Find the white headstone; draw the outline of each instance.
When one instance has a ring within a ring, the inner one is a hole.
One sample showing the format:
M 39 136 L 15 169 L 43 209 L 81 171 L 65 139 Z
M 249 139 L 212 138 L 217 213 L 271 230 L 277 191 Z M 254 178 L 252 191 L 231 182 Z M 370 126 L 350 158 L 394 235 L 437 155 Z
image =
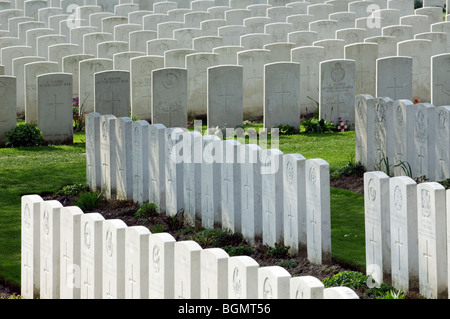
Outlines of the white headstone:
M 175 264 L 174 253 L 175 239 L 169 233 L 158 233 L 149 235 L 149 241 L 148 245 L 149 249 L 149 299 L 169 299 L 174 298 L 174 272 Z
M 283 210 L 284 214 L 283 218 L 284 224 L 284 245 L 289 246 L 291 253 L 304 255 L 307 243 L 306 222 L 306 195 L 305 182 L 306 178 L 305 171 L 305 157 L 300 154 L 286 154 L 283 158 Z
M 83 211 L 78 206 L 70 206 L 61 208 L 60 225 L 60 264 L 61 268 L 60 287 L 60 299 L 79 299 L 81 295 L 80 293 L 81 283 L 81 274 L 80 270 L 81 260 L 81 216 L 83 215 Z
M 40 213 L 40 276 L 40 299 L 58 299 L 60 295 L 60 215 L 62 204 L 55 200 L 41 202 Z
M 241 224 L 242 220 L 241 209 L 241 173 L 238 155 L 238 148 L 242 145 L 238 141 L 232 139 L 222 141 L 223 149 L 223 162 L 221 165 L 221 177 L 222 175 L 221 195 L 222 229 L 228 229 L 235 233 L 237 232 L 241 233 Z
M 46 142 L 57 144 L 72 144 L 73 140 L 73 118 L 72 95 L 72 75 L 61 73 L 50 73 L 37 76 L 37 98 L 38 102 L 37 117 L 37 124 Z
M 125 236 L 127 225 L 122 220 L 116 219 L 111 219 L 103 221 L 102 237 L 103 273 L 103 280 L 102 291 L 103 299 L 123 299 L 125 296 Z
M 26 299 L 32 299 L 38 296 L 40 286 L 40 223 L 41 219 L 40 214 L 40 207 L 44 200 L 38 195 L 26 195 L 21 198 L 21 210 L 22 214 L 21 223 L 21 296 Z
M 218 64 L 219 63 L 218 54 L 212 53 L 194 53 L 186 56 L 187 82 L 188 102 L 188 118 L 195 118 L 206 114 L 207 112 L 208 100 L 207 91 L 207 69 Z
M 118 117 L 129 117 L 131 108 L 130 105 L 130 73 L 127 71 L 102 71 L 94 74 L 95 80 L 95 106 L 94 111 L 101 114 L 112 114 Z
M 431 104 L 437 106 L 450 105 L 450 54 L 445 54 L 436 55 L 431 58 Z
M 391 279 L 391 255 L 390 253 L 391 249 L 389 210 L 389 178 L 385 173 L 378 171 L 368 172 L 364 173 L 365 205 L 365 222 L 366 244 L 366 274 L 371 276 L 374 281 L 379 284 L 384 282 L 389 283 Z
M 280 125 L 288 125 L 293 127 L 298 130 L 300 126 L 300 97 L 301 93 L 300 78 L 300 63 L 291 62 L 279 62 L 275 63 L 266 64 L 264 76 L 265 81 L 264 98 L 264 129 L 276 128 Z
M 62 58 L 62 72 L 72 74 L 73 80 L 73 97 L 80 97 L 79 82 L 79 62 L 83 60 L 88 59 L 94 58 L 94 56 L 92 55 L 76 54 L 74 55 L 69 55 Z
M 261 149 L 257 144 L 242 144 L 238 149 L 241 166 L 241 194 L 242 228 L 242 234 L 247 241 L 254 243 L 255 241 L 255 237 L 262 237 L 262 220 L 261 216 L 262 206 L 261 191 L 262 193 L 261 180 L 260 155 Z M 254 133 L 256 137 L 256 131 Z
M 284 229 L 283 213 L 284 209 L 283 204 L 283 153 L 277 149 L 270 149 L 266 150 L 262 150 L 260 155 L 261 161 L 261 176 L 262 192 L 261 196 L 262 200 L 262 217 L 263 243 L 270 246 L 283 243 Z
M 131 118 L 125 117 L 115 118 L 115 125 L 116 144 L 115 155 L 117 162 L 116 167 L 117 199 L 122 200 L 133 200 L 133 190 L 132 145 L 132 122 Z
M 355 60 L 355 94 L 367 94 L 375 96 L 376 92 L 376 61 L 378 57 L 378 45 L 374 43 L 369 43 L 361 42 L 363 43 L 358 43 L 346 45 L 344 49 L 345 53 L 345 59 Z
M 339 122 L 339 118 L 343 121 L 348 121 L 350 127 L 354 125 L 355 86 L 355 60 L 329 60 L 320 63 L 321 76 L 320 79 L 319 93 L 320 99 L 319 118 L 329 121 L 337 125 Z
M 450 128 L 449 124 L 450 118 L 450 108 L 447 104 L 446 106 L 442 106 L 436 107 L 436 120 L 437 125 L 435 125 L 435 156 L 434 154 L 435 162 L 435 181 L 442 181 L 450 177 L 450 150 L 448 146 L 450 142 Z
M 183 143 L 183 134 L 184 130 L 180 128 L 167 128 L 165 132 L 165 148 L 166 146 L 165 155 L 165 178 L 166 200 L 166 214 L 170 216 L 175 216 L 184 205 L 183 182 L 183 165 L 182 161 L 183 157 L 182 149 Z
M 258 283 L 258 274 L 259 264 L 252 258 L 248 256 L 233 256 L 228 259 L 228 299 L 256 299 L 258 295 L 257 287 Z
M 94 74 L 100 72 L 108 70 L 112 70 L 113 66 L 113 60 L 109 59 L 100 59 L 94 58 L 92 59 L 86 59 L 79 62 L 79 101 L 80 105 L 83 105 L 83 109 L 85 113 L 93 112 L 95 108 L 95 89 L 94 91 L 95 83 Z
M 200 279 L 200 298 L 205 299 L 224 299 L 228 297 L 228 264 L 229 256 L 222 248 L 207 248 L 200 251 L 200 270 L 201 274 Z
M 148 130 L 149 136 L 148 159 L 149 181 L 149 202 L 154 203 L 158 206 L 159 212 L 165 212 L 166 207 L 165 190 L 165 139 L 165 126 L 161 124 L 154 124 L 149 126 Z
M 0 109 L 2 115 L 0 121 L 0 144 L 3 144 L 6 131 L 8 132 L 16 127 L 16 114 L 17 116 L 16 107 L 16 95 L 17 97 L 16 88 L 16 78 L 12 76 L 0 76 Z
M 331 243 L 330 198 L 329 171 L 329 164 L 325 161 L 321 159 L 308 159 L 305 164 L 306 180 L 306 206 L 307 254 L 308 260 L 313 263 L 318 264 L 327 263 L 331 261 Z
M 228 66 L 222 65 L 208 68 L 207 77 L 208 75 L 207 126 L 210 128 L 218 126 L 220 128 L 234 128 L 237 126 L 242 125 L 243 119 L 243 68 L 240 66 Z
M 81 243 L 81 268 L 80 272 L 81 286 L 81 294 L 80 292 L 81 299 L 98 299 L 102 298 L 103 260 L 103 249 L 105 249 L 103 243 L 103 228 L 104 217 L 98 213 L 89 213 L 81 215 L 81 227 L 80 231 Z
M 376 96 L 385 97 L 389 97 L 394 101 L 402 99 L 412 99 L 412 71 L 413 61 L 411 57 L 405 56 L 391 56 L 393 57 L 388 57 L 377 59 L 377 63 Z
M 434 182 L 421 183 L 417 185 L 418 241 L 419 277 L 419 290 L 420 294 L 429 299 L 448 298 L 448 278 L 447 253 L 445 248 L 447 237 L 447 229 L 445 208 L 445 190 L 443 186 Z
M 86 150 L 86 178 L 88 187 L 91 191 L 100 190 L 101 188 L 101 168 L 100 145 L 100 140 L 101 136 L 100 127 L 100 119 L 101 115 L 98 113 L 92 112 L 87 114 L 86 113 L 85 122 Z
M 132 157 L 132 195 L 133 201 L 141 204 L 148 202 L 149 194 L 149 164 L 148 160 L 149 144 L 149 128 L 150 124 L 144 120 L 140 120 L 138 121 L 133 121 L 131 129 Z
M 116 117 L 113 115 L 101 115 L 100 124 L 100 145 L 101 167 L 101 190 L 106 198 L 113 198 L 116 193 L 116 173 L 115 145 L 116 141 L 115 136 L 115 121 L 112 120 Z
M 130 60 L 131 100 L 131 117 L 140 118 L 146 120 L 151 120 L 152 100 L 152 71 L 164 67 L 164 58 L 159 56 L 141 56 L 130 59 Z
M 416 157 L 414 139 L 410 138 L 414 133 L 415 109 L 414 105 L 411 101 L 404 99 L 406 100 L 398 100 L 394 101 L 394 126 L 395 142 L 394 151 L 395 149 L 394 158 L 394 164 L 399 166 L 394 167 L 394 175 L 397 176 L 411 174 L 403 170 L 402 162 L 407 165 L 413 161 L 414 157 Z
M 291 276 L 287 270 L 279 266 L 266 266 L 258 269 L 258 299 L 289 299 L 289 285 Z
M 25 78 L 24 84 L 25 92 L 25 119 L 26 123 L 32 123 L 36 124 L 38 119 L 38 110 L 37 106 L 38 102 L 37 93 L 37 76 L 58 71 L 58 64 L 54 62 L 38 62 L 32 62 L 25 64 L 24 70 Z
M 247 50 L 245 51 L 238 52 L 238 65 L 243 66 L 243 81 L 244 85 L 243 92 L 243 105 L 244 107 L 243 112 L 244 120 L 253 117 L 259 117 L 263 116 L 263 112 L 264 96 L 263 92 L 264 88 L 264 65 L 270 62 L 270 50 Z
M 167 127 L 187 127 L 187 70 L 178 68 L 163 68 L 152 71 L 152 88 L 153 92 L 152 115 L 152 123 L 159 123 L 164 125 Z
M 199 244 L 190 240 L 188 241 L 179 241 L 174 244 L 174 259 L 176 261 L 174 269 L 174 299 L 196 299 L 200 298 L 200 257 L 202 249 Z
M 296 277 L 292 277 L 290 280 L 290 299 L 323 299 L 324 291 L 324 286 L 320 280 L 315 277 L 311 276 L 300 276 Z
M 188 131 L 183 133 L 183 159 L 184 207 L 184 218 L 187 223 L 193 226 L 201 224 L 199 221 L 201 217 L 201 167 L 203 159 L 202 152 L 202 133 L 195 130 L 192 132 Z
M 410 56 L 412 59 L 412 92 L 413 96 L 409 99 L 416 98 L 421 102 L 429 102 L 431 99 L 431 92 L 430 88 L 431 78 L 431 40 L 413 39 L 415 40 L 407 40 L 398 43 L 398 49 L 397 56 Z
M 295 48 L 291 50 L 291 60 L 300 64 L 300 102 L 301 114 L 306 114 L 313 113 L 318 108 L 319 94 L 318 88 L 320 72 L 319 64 L 325 56 L 324 48 L 319 46 L 306 46 L 304 47 Z
M 126 228 L 125 235 L 125 299 L 147 299 L 149 295 L 149 264 L 150 260 L 149 241 L 149 237 L 151 234 L 147 227 L 141 226 L 132 226 Z
M 391 240 L 392 284 L 397 290 L 409 291 L 418 287 L 418 261 L 417 230 L 417 183 L 409 177 L 405 176 L 392 177 L 389 182 L 390 193 L 390 224 Z
M 221 164 L 223 161 L 223 149 L 220 138 L 215 135 L 204 135 L 202 141 L 202 146 L 203 162 L 201 166 L 201 214 L 202 226 L 205 228 L 214 228 L 221 225 L 222 220 L 221 201 Z
M 435 149 L 435 130 L 431 129 L 436 125 L 435 108 L 431 103 L 418 103 L 415 105 L 414 136 L 414 143 L 415 147 L 414 151 L 415 157 L 409 161 L 412 167 L 412 173 L 414 177 L 423 177 L 425 176 L 434 182 L 435 164 L 435 154 L 432 153 Z

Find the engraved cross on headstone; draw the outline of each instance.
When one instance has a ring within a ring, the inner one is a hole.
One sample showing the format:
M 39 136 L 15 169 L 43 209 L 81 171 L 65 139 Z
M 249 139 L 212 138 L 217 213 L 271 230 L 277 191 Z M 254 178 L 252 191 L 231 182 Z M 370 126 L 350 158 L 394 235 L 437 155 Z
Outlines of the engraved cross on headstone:
M 393 100 L 397 100 L 397 89 L 402 89 L 405 87 L 403 86 L 398 86 L 397 83 L 397 77 L 394 77 L 394 85 L 392 86 L 387 87 L 387 89 L 392 89 L 394 94 L 393 95 Z
M 113 115 L 117 115 L 115 111 L 115 106 L 119 106 L 115 103 L 118 102 L 120 103 L 122 101 L 119 99 L 117 99 L 113 96 L 115 96 L 114 91 L 111 91 L 111 98 L 110 100 L 106 100 L 105 102 L 111 104 L 111 111 Z
M 312 233 L 313 243 L 315 243 L 315 230 L 317 223 L 317 221 L 315 219 L 315 210 L 313 210 L 312 213 L 312 218 L 310 222 L 312 226 Z
M 48 104 L 50 106 L 54 108 L 54 118 L 55 122 L 57 120 L 57 116 L 59 109 L 59 108 L 63 107 L 64 103 L 60 102 L 59 104 L 57 101 L 57 97 L 55 93 L 54 95 L 54 101 Z
M 400 252 L 403 245 L 403 244 L 400 239 L 400 228 L 398 228 L 398 238 L 395 242 L 395 244 L 398 248 L 398 270 L 402 269 L 401 268 L 401 254 Z
M 428 247 L 428 239 L 426 242 L 426 250 L 423 254 L 423 257 L 426 258 L 426 267 L 427 279 L 427 283 L 429 283 L 429 262 L 432 256 L 429 254 Z

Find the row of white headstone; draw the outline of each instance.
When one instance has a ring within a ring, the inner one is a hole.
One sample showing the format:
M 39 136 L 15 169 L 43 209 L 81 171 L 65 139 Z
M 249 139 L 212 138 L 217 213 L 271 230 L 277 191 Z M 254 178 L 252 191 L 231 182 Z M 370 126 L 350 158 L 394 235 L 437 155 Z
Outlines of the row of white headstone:
M 325 288 L 321 281 L 315 277 L 309 276 L 292 277 L 287 270 L 279 266 L 260 266 L 253 258 L 246 256 L 230 256 L 220 248 L 203 248 L 193 240 L 177 241 L 168 233 L 152 233 L 144 226 L 128 226 L 120 219 L 106 219 L 98 213 L 84 213 L 78 206 L 64 206 L 59 202 L 54 200 L 44 201 L 39 195 L 24 195 L 21 201 L 22 230 L 21 239 L 21 295 L 27 299 L 171 299 L 175 298 L 192 299 L 295 299 L 358 299 L 358 295 L 348 287 Z
M 116 198 L 140 203 L 151 202 L 157 205 L 161 213 L 173 216 L 183 209 L 185 221 L 189 224 L 212 228 L 217 227 L 240 233 L 252 244 L 260 240 L 269 245 L 282 244 L 289 246 L 293 253 L 304 255 L 312 262 L 318 264 L 331 262 L 330 195 L 329 164 L 321 159 L 305 159 L 301 154 L 284 154 L 276 148 L 262 149 L 258 144 L 257 137 L 250 132 L 236 133 L 243 143 L 233 139 L 223 139 L 216 135 L 203 135 L 199 132 L 178 128 L 167 128 L 161 124 L 151 124 L 142 120 L 133 122 L 130 118 L 90 113 L 86 117 L 87 182 L 91 190 L 99 190 L 108 198 Z M 244 134 L 250 135 L 250 144 L 245 144 Z M 269 146 L 260 135 L 259 144 Z M 275 141 L 275 133 L 270 137 Z
M 441 184 L 434 182 L 427 182 L 418 184 L 408 176 L 389 177 L 383 171 L 365 172 L 364 179 L 365 222 L 366 246 L 366 262 L 367 274 L 371 274 L 378 283 L 391 283 L 395 288 L 405 291 L 419 290 L 420 294 L 428 299 L 449 298 L 448 289 L 450 278 L 448 254 L 450 210 L 450 190 L 446 190 Z
M 21 77 L 23 64 L 35 58 L 58 62 L 58 70 L 74 74 L 74 89 L 88 111 L 93 111 L 93 74 L 87 74 L 79 83 L 78 64 L 82 59 L 99 58 L 108 60 L 110 66 L 101 66 L 96 71 L 108 69 L 131 69 L 130 60 L 144 54 L 163 56 L 165 65 L 190 68 L 184 58 L 195 52 L 209 51 L 211 55 L 206 60 L 199 57 L 199 61 L 209 66 L 226 63 L 246 63 L 237 59 L 240 51 L 257 47 L 259 66 L 256 99 L 246 99 L 254 93 L 244 94 L 244 105 L 248 105 L 249 111 L 244 111 L 244 116 L 261 116 L 263 102 L 262 67 L 266 62 L 282 61 L 299 63 L 307 67 L 300 75 L 301 81 L 308 83 L 302 85 L 301 110 L 314 110 L 316 106 L 313 100 L 318 101 L 319 62 L 333 58 L 356 59 L 355 92 L 374 95 L 375 58 L 396 55 L 414 56 L 413 93 L 423 101 L 429 101 L 429 80 L 427 67 L 422 69 L 422 61 L 428 61 L 431 55 L 447 50 L 448 22 L 442 22 L 442 13 L 438 18 L 436 13 L 440 8 L 420 8 L 414 13 L 411 1 L 376 1 L 380 10 L 372 12 L 367 10 L 370 3 L 366 1 L 321 3 L 298 2 L 278 4 L 257 4 L 253 1 L 238 3 L 217 3 L 213 1 L 199 1 L 187 2 L 190 8 L 175 2 L 162 2 L 152 5 L 157 8 L 150 12 L 135 4 L 123 4 L 121 8 L 130 5 L 129 12 L 117 9 L 114 15 L 114 3 L 107 8 L 102 3 L 97 6 L 71 1 L 79 6 L 75 15 L 89 20 L 89 24 L 63 30 L 70 18 L 60 12 L 68 5 L 60 2 L 61 8 L 42 7 L 46 1 L 26 0 L 25 10 L 31 17 L 13 9 L 6 10 L 1 18 L 10 29 L 1 40 L 6 75 L 14 69 L 12 59 L 20 55 L 27 56 L 17 60 L 16 76 Z M 204 93 L 206 68 L 193 63 L 194 71 L 188 82 L 199 90 L 188 102 L 188 114 L 195 116 L 206 111 Z M 194 28 L 185 25 L 190 16 L 197 16 L 197 23 L 209 21 L 222 22 L 222 28 L 241 27 L 247 31 L 228 30 L 229 34 L 239 35 L 238 40 L 228 51 L 225 41 L 227 32 L 219 33 L 219 27 L 207 24 L 197 29 L 207 33 L 196 36 L 190 33 Z M 131 93 L 136 112 L 133 116 L 149 119 L 150 91 L 146 74 L 147 87 L 143 92 L 141 88 Z M 238 13 L 260 22 L 263 29 L 251 30 L 242 17 L 236 22 L 232 15 Z M 174 33 L 159 37 L 157 33 L 158 25 L 175 24 L 177 29 L 168 28 Z M 382 19 L 382 25 L 368 28 L 368 14 Z M 131 48 L 131 34 L 140 35 L 138 41 L 144 48 Z M 22 108 L 24 95 L 18 78 L 19 88 L 17 96 L 18 110 Z M 244 66 L 244 84 L 252 83 L 251 78 L 256 76 Z M 188 32 L 189 44 L 180 43 L 182 36 L 176 37 L 175 30 L 179 33 Z M 260 40 L 261 36 L 277 35 L 282 32 L 284 39 Z M 322 21 L 336 22 L 330 34 L 330 26 Z M 264 43 L 255 47 L 243 44 L 256 42 Z M 343 104 L 341 99 L 336 99 L 335 108 Z M 138 111 L 140 105 L 144 106 L 145 114 Z M 99 30 L 110 37 L 99 37 Z M 276 16 L 277 11 L 282 12 L 283 19 Z M 99 18 L 99 25 L 94 23 L 94 16 Z M 134 74 L 133 70 L 129 81 L 133 82 Z M 316 52 L 308 52 L 312 45 Z M 355 23 L 362 18 L 363 25 Z M 303 27 L 299 21 L 308 21 Z M 136 75 L 143 69 L 136 68 Z M 142 84 L 142 77 L 135 79 Z M 427 93 L 420 93 L 422 86 Z M 339 25 L 347 21 L 351 25 Z M 52 16 L 57 23 L 51 24 Z M 162 15 L 166 17 L 157 24 Z M 68 58 L 67 63 L 63 63 L 64 57 Z M 89 38 L 95 40 L 91 46 Z M 26 20 L 37 18 L 41 21 Z M 300 38 L 294 41 L 295 36 Z M 101 49 L 97 46 L 102 43 Z
M 355 110 L 356 115 L 355 150 L 355 160 L 362 163 L 368 171 L 373 170 L 382 170 L 392 176 L 410 176 L 414 178 L 428 179 L 430 181 L 443 181 L 450 178 L 450 106 L 446 105 L 437 107 L 429 103 L 414 103 L 408 100 L 395 100 L 385 97 L 375 98 L 369 95 L 360 95 L 356 97 Z

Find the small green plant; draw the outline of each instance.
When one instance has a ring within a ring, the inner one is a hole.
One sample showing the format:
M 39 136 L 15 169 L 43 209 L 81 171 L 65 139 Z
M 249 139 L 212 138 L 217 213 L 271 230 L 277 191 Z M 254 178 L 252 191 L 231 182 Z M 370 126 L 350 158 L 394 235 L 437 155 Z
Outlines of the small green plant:
M 272 246 L 268 246 L 267 249 L 267 255 L 271 257 L 278 258 L 285 258 L 288 256 L 289 250 L 289 248 L 291 247 L 276 243 L 275 243 L 273 247 Z
M 437 182 L 442 185 L 442 187 L 443 185 L 445 189 L 450 189 L 450 178 L 448 178 L 448 179 Z
M 405 299 L 406 295 L 404 294 L 402 290 L 398 291 L 392 286 L 384 283 L 379 284 L 381 285 L 376 285 L 375 287 L 367 289 L 364 294 L 368 296 L 374 297 L 377 299 Z
M 295 127 L 288 125 L 279 125 L 278 127 L 280 134 L 286 135 L 290 135 L 297 134 L 299 133 L 299 129 L 296 129 Z
M 215 245 L 216 241 L 219 236 L 224 231 L 221 229 L 205 229 L 203 230 L 198 232 L 191 236 L 191 240 L 195 240 L 198 244 L 204 248 L 207 247 L 211 247 Z
M 57 190 L 57 195 L 72 196 L 76 196 L 84 192 L 87 192 L 89 189 L 87 185 L 81 184 L 74 184 L 72 185 L 67 185 L 63 187 L 58 191 Z
M 228 230 L 223 230 L 222 232 L 218 232 L 215 241 L 213 245 L 216 247 L 232 246 L 236 246 L 239 245 L 244 242 L 244 239 L 242 234 L 238 233 L 234 233 Z
M 243 245 L 240 245 L 236 246 L 223 246 L 222 249 L 223 249 L 227 252 L 229 256 L 241 256 L 243 255 L 250 256 L 252 255 L 254 251 L 253 250 L 250 246 Z
M 285 268 L 295 268 L 297 265 L 297 261 L 296 263 L 295 259 L 287 259 L 289 260 L 284 260 L 280 261 L 277 265 Z
M 323 118 L 318 121 L 312 118 L 313 119 L 308 119 L 303 121 L 302 123 L 304 127 L 305 131 L 305 133 L 319 133 L 332 132 L 336 130 L 336 126 L 334 126 L 330 121 L 326 122 Z
M 379 163 L 375 165 L 375 169 L 381 171 L 385 172 L 386 174 L 386 175 L 390 176 L 390 167 L 389 158 L 387 157 L 383 157 L 379 162 Z
M 181 210 L 177 212 L 174 216 L 166 216 L 166 223 L 169 229 L 169 230 L 174 231 L 179 230 L 183 228 L 184 220 L 184 210 L 181 209 Z
M 323 280 L 324 287 L 328 288 L 329 287 L 343 286 L 348 287 L 353 289 L 364 290 L 367 286 L 367 281 L 369 277 L 360 272 L 354 271 L 343 271 L 329 278 Z
M 161 224 L 157 224 L 151 227 L 151 233 L 161 233 L 165 231 L 165 226 Z
M 347 176 L 358 175 L 356 176 L 362 175 L 365 171 L 365 169 L 363 165 L 359 162 L 356 163 L 354 158 L 354 154 L 352 154 L 347 164 L 344 166 L 333 172 L 332 176 L 333 178 L 337 178 L 343 176 Z
M 412 169 L 409 163 L 405 161 L 401 161 L 397 164 L 393 166 L 398 167 L 400 167 L 404 172 L 405 176 L 407 176 L 411 178 L 413 178 L 412 173 Z
M 5 134 L 5 146 L 14 148 L 17 147 L 30 147 L 37 146 L 41 145 L 44 141 L 41 131 L 33 124 L 25 124 L 17 126 L 13 129 Z
M 158 216 L 158 206 L 154 203 L 143 203 L 145 204 L 141 205 L 139 209 L 135 212 L 134 216 L 139 219 L 144 220 L 151 222 L 155 219 L 154 218 Z
M 79 196 L 75 202 L 75 206 L 77 206 L 84 211 L 90 211 L 94 209 L 99 207 L 102 204 L 103 200 L 103 196 L 101 193 L 95 192 L 84 192 Z
M 406 299 L 406 295 L 402 290 L 396 291 L 394 289 L 390 289 L 385 295 L 378 297 L 375 298 L 378 299 Z

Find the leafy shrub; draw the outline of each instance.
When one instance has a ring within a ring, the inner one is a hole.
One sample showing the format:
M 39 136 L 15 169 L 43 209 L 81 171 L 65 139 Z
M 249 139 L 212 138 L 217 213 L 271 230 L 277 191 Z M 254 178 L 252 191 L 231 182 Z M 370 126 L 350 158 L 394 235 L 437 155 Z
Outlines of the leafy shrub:
M 84 211 L 90 211 L 98 207 L 102 204 L 103 198 L 102 194 L 97 192 L 85 192 L 80 195 L 80 196 L 75 202 L 75 206 L 77 206 Z
M 403 299 L 407 296 L 401 291 L 402 290 L 398 291 L 392 286 L 388 285 L 384 283 L 381 283 L 381 284 L 372 288 L 366 290 L 365 294 L 369 296 L 377 297 L 375 298 L 377 299 Z
M 444 186 L 445 189 L 450 189 L 450 178 L 447 179 L 442 181 L 437 182 L 439 183 L 443 186 Z
M 284 260 L 280 261 L 277 265 L 285 268 L 295 268 L 297 265 L 297 261 L 296 263 L 295 259 L 287 259 L 289 260 Z
M 347 164 L 344 166 L 340 168 L 333 173 L 333 177 L 348 176 L 357 175 L 357 176 L 361 175 L 365 172 L 365 168 L 364 167 L 360 162 L 356 163 L 355 164 L 354 157 L 355 156 L 351 156 L 351 157 Z
M 161 233 L 165 231 L 165 226 L 161 224 L 158 224 L 154 225 L 151 229 L 151 233 Z
M 30 147 L 37 146 L 42 144 L 44 140 L 41 132 L 35 125 L 31 124 L 24 124 L 16 127 L 10 131 L 5 134 L 5 147 Z
M 364 275 L 363 273 L 355 271 L 343 271 L 329 278 L 323 279 L 323 283 L 326 288 L 330 287 L 343 286 L 348 287 L 354 289 L 362 290 L 367 288 L 367 281 L 369 277 L 368 275 Z
M 158 206 L 154 203 L 145 203 L 135 212 L 134 216 L 139 219 L 144 219 L 150 221 L 152 221 L 158 214 Z
M 275 244 L 272 248 L 272 246 L 267 247 L 267 255 L 271 257 L 278 258 L 285 258 L 288 256 L 289 248 L 291 247 L 276 243 Z
M 280 133 L 284 135 L 290 135 L 297 134 L 299 133 L 299 129 L 296 129 L 295 127 L 288 125 L 279 125 L 278 128 Z
M 87 185 L 79 184 L 75 184 L 71 185 L 67 185 L 63 187 L 62 188 L 61 190 L 57 191 L 57 194 L 60 195 L 70 196 L 74 196 L 78 195 L 83 192 L 87 192 L 89 189 Z
M 184 223 L 184 210 L 181 209 L 181 210 L 177 212 L 174 216 L 166 216 L 166 223 L 169 229 L 169 230 L 174 231 L 179 230 L 183 227 Z
M 231 246 L 227 245 L 229 246 L 223 246 L 222 249 L 223 249 L 227 252 L 229 256 L 244 256 L 242 255 L 251 256 L 253 253 L 253 249 L 249 246 L 243 245 L 233 246 L 235 247 Z
M 242 234 L 238 233 L 234 233 L 230 231 L 224 231 L 226 230 L 223 231 L 218 233 L 214 243 L 212 244 L 216 247 L 233 246 L 235 246 L 240 245 L 244 240 Z
M 222 229 L 205 229 L 191 236 L 191 240 L 195 240 L 198 244 L 204 248 L 214 246 L 215 243 L 218 237 L 223 231 Z
M 332 132 L 336 130 L 336 127 L 330 122 L 326 122 L 323 118 L 318 121 L 314 119 L 307 119 L 309 120 L 304 120 L 302 123 L 305 129 L 305 133 L 319 133 Z

